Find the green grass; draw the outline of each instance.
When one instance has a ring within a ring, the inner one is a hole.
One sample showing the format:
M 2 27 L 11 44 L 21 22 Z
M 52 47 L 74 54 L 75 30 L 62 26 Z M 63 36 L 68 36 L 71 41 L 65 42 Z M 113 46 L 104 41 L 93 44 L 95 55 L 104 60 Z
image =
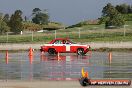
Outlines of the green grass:
M 78 42 L 99 42 L 97 41 L 102 42 L 114 42 L 112 41 L 121 42 L 132 41 L 132 21 L 128 21 L 127 20 L 126 25 L 130 25 L 126 27 L 126 35 L 124 38 L 124 31 L 123 27 L 122 29 L 104 29 L 104 24 L 98 25 L 86 25 L 82 27 L 71 28 L 67 29 L 57 30 L 56 33 L 56 37 L 59 38 L 65 38 L 67 37 L 72 39 L 73 41 Z M 33 41 L 32 38 L 32 33 L 25 34 L 21 35 L 8 35 L 8 41 L 7 39 L 7 35 L 0 35 L 0 43 L 37 43 L 48 42 L 55 38 L 55 31 L 46 31 L 48 32 L 40 33 L 35 33 L 34 31 L 33 36 Z M 79 36 L 79 28 L 80 30 L 80 39 Z

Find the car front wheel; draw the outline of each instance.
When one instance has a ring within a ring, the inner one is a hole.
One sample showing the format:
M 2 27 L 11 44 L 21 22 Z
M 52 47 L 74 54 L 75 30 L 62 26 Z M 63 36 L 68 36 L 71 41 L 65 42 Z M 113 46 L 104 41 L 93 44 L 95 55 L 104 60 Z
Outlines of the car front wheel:
M 84 49 L 80 48 L 77 50 L 77 54 L 80 55 L 84 55 Z

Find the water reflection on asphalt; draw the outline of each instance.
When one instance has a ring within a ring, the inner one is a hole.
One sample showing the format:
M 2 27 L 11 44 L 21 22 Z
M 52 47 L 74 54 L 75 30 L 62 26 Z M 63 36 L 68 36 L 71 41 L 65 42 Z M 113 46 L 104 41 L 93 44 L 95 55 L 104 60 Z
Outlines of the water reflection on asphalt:
M 28 52 L 26 51 L 21 51 L 19 52 L 14 53 L 10 52 L 9 55 L 9 64 L 6 64 L 5 61 L 5 54 L 4 52 L 0 53 L 0 79 L 3 80 L 34 80 L 59 79 L 63 80 L 72 78 L 73 79 L 78 79 L 81 75 L 81 69 L 83 66 L 85 70 L 89 72 L 89 74 L 90 78 L 97 79 L 111 78 L 112 79 L 116 78 L 117 79 L 123 78 L 124 79 L 132 79 L 132 57 L 131 53 L 119 52 L 112 52 L 112 62 L 113 63 L 109 64 L 108 57 L 108 52 L 92 52 L 92 54 L 88 54 L 85 56 L 78 56 L 75 54 L 60 54 L 58 58 L 57 54 L 56 56 L 51 56 L 47 54 L 42 54 L 38 51 L 35 51 L 34 53 L 33 64 L 31 64 L 29 63 Z

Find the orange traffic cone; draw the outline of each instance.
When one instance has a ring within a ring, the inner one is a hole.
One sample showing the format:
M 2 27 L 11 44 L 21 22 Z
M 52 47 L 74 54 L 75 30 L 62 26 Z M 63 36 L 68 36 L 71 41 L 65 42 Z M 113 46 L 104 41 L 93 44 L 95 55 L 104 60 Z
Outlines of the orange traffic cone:
M 8 56 L 8 51 L 6 51 L 6 64 L 8 64 L 9 54 Z
M 88 72 L 85 72 L 85 77 L 88 78 L 89 77 Z
M 89 78 L 89 76 L 88 72 L 86 72 L 85 73 L 84 68 L 82 68 L 81 73 L 82 73 L 82 77 L 87 78 Z
M 112 61 L 112 54 L 113 53 L 109 52 L 108 58 L 109 60 L 110 65 Z
M 33 50 L 30 46 L 29 53 L 29 58 L 30 64 L 32 64 L 33 58 Z

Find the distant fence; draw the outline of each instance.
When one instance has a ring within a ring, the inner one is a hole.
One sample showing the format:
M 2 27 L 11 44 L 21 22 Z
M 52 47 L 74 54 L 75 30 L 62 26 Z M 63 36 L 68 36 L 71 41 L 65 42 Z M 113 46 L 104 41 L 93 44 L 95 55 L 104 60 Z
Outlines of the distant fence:
M 119 29 L 93 29 L 89 30 L 85 29 L 77 28 L 75 29 L 67 29 L 57 30 L 49 31 L 45 31 L 41 33 L 35 32 L 23 32 L 22 34 L 16 35 L 8 34 L 7 32 L 7 35 L 1 35 L 0 38 L 0 43 L 17 43 L 17 42 L 19 43 L 24 42 L 22 43 L 27 42 L 48 42 L 45 40 L 49 40 L 48 41 L 55 38 L 70 38 L 76 40 L 78 42 L 80 40 L 82 41 L 83 40 L 87 42 L 96 41 L 131 41 L 132 39 L 132 29 L 128 28 L 130 29 L 125 28 Z

